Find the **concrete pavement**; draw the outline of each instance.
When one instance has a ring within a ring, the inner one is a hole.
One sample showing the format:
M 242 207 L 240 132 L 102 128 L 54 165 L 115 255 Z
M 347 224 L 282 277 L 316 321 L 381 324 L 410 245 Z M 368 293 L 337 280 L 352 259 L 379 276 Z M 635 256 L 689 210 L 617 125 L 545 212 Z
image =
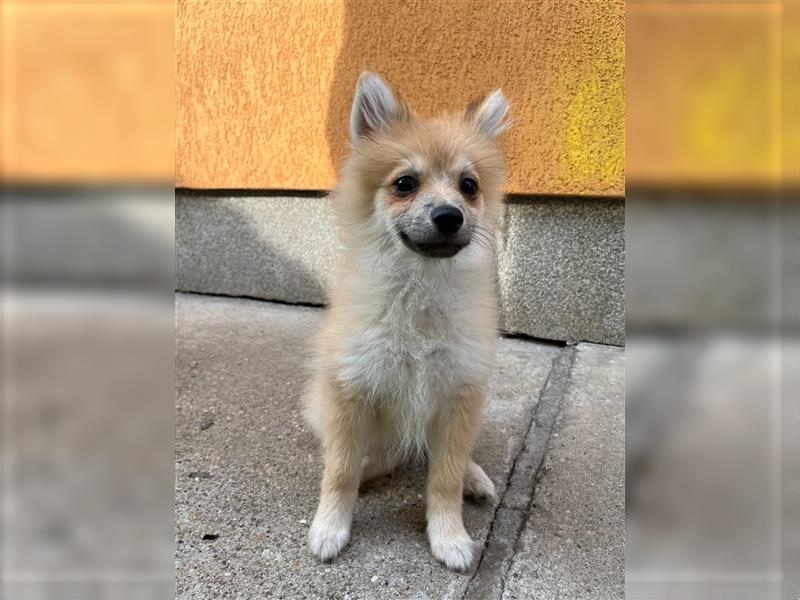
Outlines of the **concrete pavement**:
M 497 598 L 622 598 L 624 486 L 622 461 L 624 405 L 622 392 L 623 348 L 586 344 L 568 347 L 507 338 L 500 341 L 499 366 L 491 385 L 484 425 L 474 456 L 497 485 L 498 497 L 493 504 L 464 503 L 465 527 L 481 549 L 472 570 L 462 575 L 448 571 L 431 557 L 425 536 L 424 469 L 412 466 L 363 488 L 355 512 L 351 542 L 339 558 L 329 564 L 317 563 L 306 549 L 306 534 L 316 505 L 321 467 L 319 445 L 301 417 L 299 400 L 306 378 L 307 351 L 322 314 L 322 310 L 249 300 L 179 294 L 177 300 L 176 533 L 177 594 L 179 598 Z M 570 537 L 592 548 L 581 554 L 566 546 L 566 539 L 548 535 L 539 551 L 537 532 L 569 527 L 580 530 Z M 594 508 L 590 515 L 575 510 L 576 494 Z M 547 510 L 538 510 L 540 493 L 548 493 Z M 564 578 L 576 582 L 576 587 L 564 587 Z M 584 468 L 589 456 L 594 468 Z

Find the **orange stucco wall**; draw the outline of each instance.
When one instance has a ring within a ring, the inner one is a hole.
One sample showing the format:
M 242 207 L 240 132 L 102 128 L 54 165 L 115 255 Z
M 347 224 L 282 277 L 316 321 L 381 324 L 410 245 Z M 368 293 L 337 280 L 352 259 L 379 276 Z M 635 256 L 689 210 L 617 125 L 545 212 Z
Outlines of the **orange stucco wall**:
M 624 189 L 624 3 L 620 0 L 503 1 L 463 0 L 397 2 L 393 0 L 274 1 L 253 3 L 179 1 L 177 7 L 177 185 L 196 188 L 246 188 L 329 189 L 335 182 L 336 172 L 346 151 L 348 114 L 356 77 L 364 68 L 382 73 L 420 114 L 427 115 L 461 106 L 499 86 L 511 101 L 515 125 L 504 142 L 509 161 L 508 192 L 550 194 L 621 195 Z
M 510 169 L 509 192 L 621 195 L 625 173 L 629 182 L 665 186 L 680 184 L 718 185 L 798 182 L 797 70 L 800 66 L 800 33 L 795 4 L 766 0 L 762 2 L 627 2 L 624 16 L 622 0 L 442 0 L 399 2 L 392 0 L 276 0 L 253 2 L 145 0 L 140 2 L 0 0 L 2 80 L 0 172 L 4 181 L 46 183 L 151 183 L 172 181 L 186 187 L 329 189 L 346 149 L 346 121 L 354 82 L 361 69 L 379 70 L 423 115 L 462 105 L 494 87 L 502 87 L 512 102 L 516 125 L 504 142 Z

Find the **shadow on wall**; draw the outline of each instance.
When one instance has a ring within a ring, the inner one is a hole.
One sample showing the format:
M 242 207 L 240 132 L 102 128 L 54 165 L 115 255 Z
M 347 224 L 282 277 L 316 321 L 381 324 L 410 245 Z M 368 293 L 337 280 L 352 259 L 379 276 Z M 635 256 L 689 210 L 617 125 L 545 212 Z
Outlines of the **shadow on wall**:
M 511 118 L 516 125 L 502 139 L 502 148 L 509 166 L 507 191 L 517 194 L 623 196 L 624 160 L 624 6 L 622 2 L 541 1 L 497 0 L 447 0 L 399 3 L 392 0 L 344 0 L 341 47 L 333 74 L 326 126 L 331 163 L 338 170 L 347 151 L 349 111 L 358 75 L 365 69 L 380 73 L 422 117 L 459 109 L 501 87 L 511 105 Z
M 504 87 L 506 73 L 498 65 L 520 64 L 528 50 L 525 37 L 512 35 L 493 47 L 485 41 L 497 38 L 498 15 L 504 11 L 497 3 L 452 1 L 444 2 L 403 3 L 381 0 L 366 2 L 359 0 L 345 0 L 344 39 L 334 72 L 326 127 L 332 165 L 338 170 L 348 152 L 349 132 L 349 115 L 356 82 L 360 73 L 366 70 L 378 73 L 422 116 L 432 116 L 444 110 L 459 110 L 498 87 Z M 501 50 L 504 55 L 502 61 L 492 50 Z
M 310 235 L 316 243 L 308 245 L 310 227 L 326 233 L 330 227 L 328 211 L 319 211 L 319 197 L 294 197 L 288 200 L 272 195 L 248 195 L 240 198 L 218 197 L 182 191 L 175 199 L 176 289 L 183 291 L 260 298 L 285 302 L 322 305 L 328 302 L 325 286 L 335 251 L 335 242 L 329 235 Z M 271 216 L 277 211 L 288 214 L 277 223 Z
M 624 201 L 613 199 L 530 199 L 520 202 L 510 199 L 498 270 L 501 296 L 502 327 L 504 331 L 560 341 L 579 340 L 624 344 Z M 184 291 L 259 298 L 287 302 L 319 305 L 327 303 L 326 287 L 334 274 L 339 241 L 335 217 L 328 203 L 316 196 L 283 196 L 264 193 L 235 197 L 181 191 L 176 196 L 177 290 Z

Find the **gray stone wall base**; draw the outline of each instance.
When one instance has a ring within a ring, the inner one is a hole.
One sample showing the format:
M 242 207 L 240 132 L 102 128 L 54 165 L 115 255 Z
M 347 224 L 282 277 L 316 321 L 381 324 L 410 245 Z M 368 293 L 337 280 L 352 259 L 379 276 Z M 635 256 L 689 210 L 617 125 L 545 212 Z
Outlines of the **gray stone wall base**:
M 499 279 L 503 331 L 557 341 L 588 341 L 620 345 L 624 344 L 624 201 L 620 199 L 537 198 L 508 201 L 504 232 L 499 243 Z M 182 191 L 176 192 L 176 288 L 181 291 L 251 297 L 295 303 L 326 304 L 325 288 L 332 274 L 338 245 L 335 220 L 326 200 L 322 197 L 243 193 L 239 196 Z

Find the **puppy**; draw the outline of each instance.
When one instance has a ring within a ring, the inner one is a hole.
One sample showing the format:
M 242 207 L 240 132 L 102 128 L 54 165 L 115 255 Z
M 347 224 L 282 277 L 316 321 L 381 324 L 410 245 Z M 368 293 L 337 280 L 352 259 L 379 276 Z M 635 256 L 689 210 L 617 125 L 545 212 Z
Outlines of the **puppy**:
M 503 160 L 495 140 L 507 127 L 508 104 L 499 89 L 461 113 L 424 121 L 415 116 L 378 75 L 363 72 L 358 82 L 350 120 L 352 150 L 331 200 L 340 218 L 343 250 L 331 296 L 331 306 L 317 348 L 312 380 L 305 398 L 306 417 L 323 440 L 324 468 L 319 505 L 309 532 L 310 551 L 322 561 L 335 558 L 349 540 L 353 510 L 360 482 L 388 473 L 402 460 L 427 456 L 427 534 L 433 555 L 451 569 L 466 570 L 472 562 L 473 544 L 462 521 L 462 494 L 494 498 L 494 484 L 470 456 L 483 408 L 486 387 L 492 373 L 498 332 L 496 285 L 495 236 L 502 213 Z

